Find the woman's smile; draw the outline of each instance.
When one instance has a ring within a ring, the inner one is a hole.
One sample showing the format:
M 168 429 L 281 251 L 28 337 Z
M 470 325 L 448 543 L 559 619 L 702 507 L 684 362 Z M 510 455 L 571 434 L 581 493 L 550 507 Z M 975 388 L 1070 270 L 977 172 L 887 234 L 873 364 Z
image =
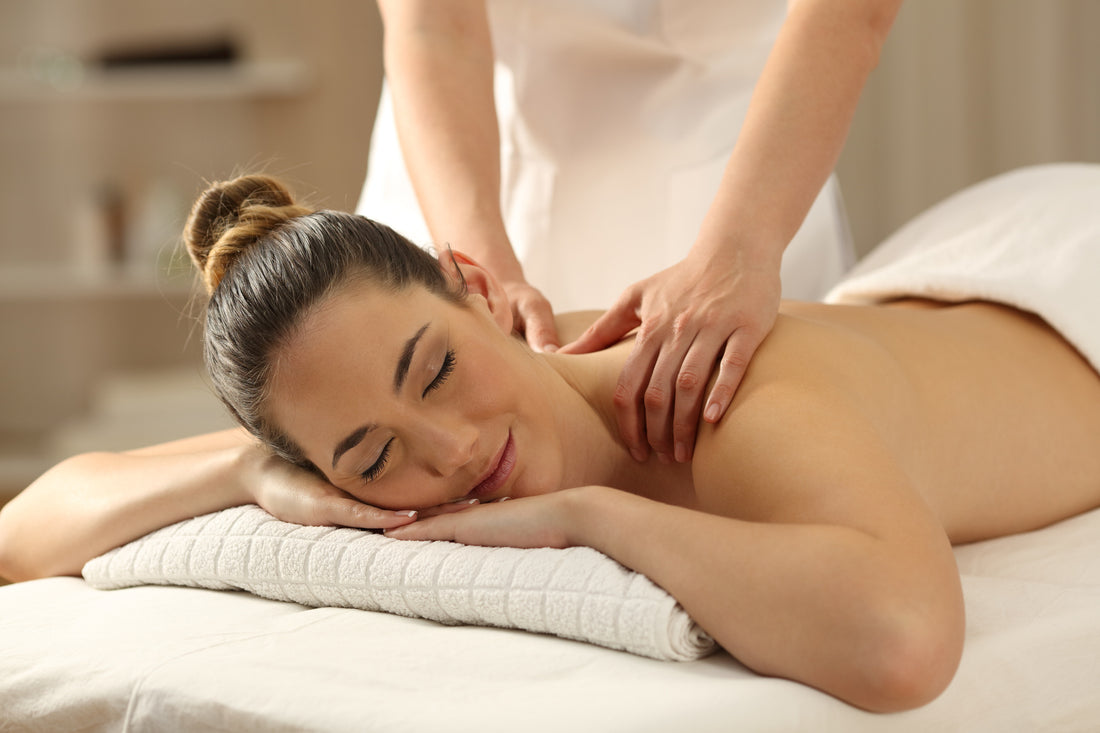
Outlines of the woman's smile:
M 482 479 L 474 487 L 465 498 L 470 499 L 480 499 L 489 495 L 503 487 L 510 477 L 515 466 L 516 460 L 516 448 L 513 436 L 509 429 L 506 440 L 492 460 L 488 469 L 483 475 Z

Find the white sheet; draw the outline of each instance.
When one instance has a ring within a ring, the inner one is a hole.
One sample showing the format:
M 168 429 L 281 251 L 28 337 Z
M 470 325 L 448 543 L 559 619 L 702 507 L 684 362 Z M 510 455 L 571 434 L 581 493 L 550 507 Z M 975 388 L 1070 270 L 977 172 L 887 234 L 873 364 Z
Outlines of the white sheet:
M 555 637 L 492 628 L 443 626 L 429 621 L 348 609 L 311 609 L 236 592 L 143 586 L 111 592 L 93 590 L 78 578 L 50 579 L 0 588 L 0 717 L 11 730 L 162 731 L 248 730 L 283 731 L 595 731 L 610 733 L 815 730 L 826 733 L 959 731 L 1000 733 L 1046 731 L 1094 733 L 1100 724 L 1100 510 L 1037 532 L 957 548 L 968 612 L 967 641 L 957 678 L 940 698 L 922 709 L 885 717 L 865 713 L 797 683 L 754 675 L 724 653 L 688 663 L 661 662 Z

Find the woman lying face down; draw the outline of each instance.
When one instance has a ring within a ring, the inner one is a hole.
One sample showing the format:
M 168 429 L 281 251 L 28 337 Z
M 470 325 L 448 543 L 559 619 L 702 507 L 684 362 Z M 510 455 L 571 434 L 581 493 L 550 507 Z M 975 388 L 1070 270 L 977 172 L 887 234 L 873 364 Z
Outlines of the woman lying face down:
M 789 303 L 742 386 L 729 416 L 717 426 L 702 425 L 691 465 L 635 462 L 617 438 L 615 387 L 625 348 L 584 356 L 534 354 L 512 335 L 510 310 L 493 278 L 475 264 L 444 253 L 435 267 L 423 253 L 383 228 L 342 214 L 318 213 L 280 223 L 237 262 L 224 265 L 227 281 L 214 290 L 208 322 L 218 317 L 221 299 L 248 292 L 258 317 L 210 329 L 227 343 L 210 348 L 210 369 L 226 400 L 248 426 L 297 463 L 319 472 L 334 486 L 373 506 L 435 515 L 387 532 L 393 537 L 521 546 L 591 545 L 664 585 L 727 650 L 757 671 L 799 679 L 868 709 L 891 710 L 923 703 L 942 691 L 957 665 L 963 636 L 963 607 L 950 541 L 965 542 L 1038 527 L 1100 504 L 1100 463 L 1089 445 L 1100 429 L 1100 381 L 1082 359 L 1039 319 L 983 302 L 951 307 L 917 301 L 862 308 Z M 318 282 L 292 299 L 299 311 L 276 322 L 266 350 L 237 373 L 232 349 L 270 317 L 265 292 L 285 293 L 293 262 L 308 262 Z M 386 254 L 343 258 L 344 268 L 321 264 L 341 237 L 352 251 L 384 238 Z M 290 204 L 274 182 L 249 178 L 259 197 Z M 257 400 L 235 402 L 233 394 L 258 373 Z M 438 274 L 399 282 L 389 271 Z
M 189 229 L 190 246 L 211 291 L 206 330 L 208 366 L 217 391 L 244 427 L 287 460 L 260 458 L 255 447 L 235 433 L 60 466 L 21 496 L 0 527 L 29 528 L 60 504 L 61 486 L 111 473 L 110 492 L 133 484 L 133 497 L 97 503 L 113 508 L 66 517 L 76 538 L 110 526 L 114 545 L 195 513 L 255 500 L 286 521 L 312 521 L 302 506 L 356 507 L 318 521 L 385 528 L 391 537 L 524 547 L 588 545 L 661 584 L 731 654 L 759 673 L 799 680 L 870 711 L 901 710 L 926 703 L 946 688 L 958 664 L 964 633 L 963 601 L 951 545 L 1032 529 L 1100 505 L 1100 460 L 1093 437 L 1100 433 L 1100 380 L 1080 355 L 1040 319 L 1006 307 L 976 301 L 954 306 L 912 299 L 874 308 L 787 303 L 721 423 L 701 425 L 691 463 L 636 462 L 618 438 L 616 384 L 630 344 L 589 355 L 534 354 L 512 334 L 511 312 L 492 278 L 474 263 L 448 253 L 436 260 L 380 225 L 351 215 L 303 210 L 270 178 L 248 177 L 213 187 L 196 206 Z M 76 572 L 97 548 L 57 552 L 27 529 L 24 538 L 59 558 L 46 572 Z M 172 479 L 148 497 L 150 476 L 167 473 Z M 213 498 L 205 487 L 215 479 L 234 489 Z

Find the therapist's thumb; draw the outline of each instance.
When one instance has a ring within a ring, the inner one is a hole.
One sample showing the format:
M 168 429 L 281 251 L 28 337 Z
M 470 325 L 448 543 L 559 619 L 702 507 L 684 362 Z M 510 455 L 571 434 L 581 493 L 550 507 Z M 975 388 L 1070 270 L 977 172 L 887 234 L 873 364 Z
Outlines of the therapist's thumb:
M 598 318 L 580 337 L 560 349 L 560 353 L 579 354 L 601 350 L 618 342 L 641 323 L 637 313 L 636 305 L 632 299 L 623 298 L 614 304 L 611 309 Z

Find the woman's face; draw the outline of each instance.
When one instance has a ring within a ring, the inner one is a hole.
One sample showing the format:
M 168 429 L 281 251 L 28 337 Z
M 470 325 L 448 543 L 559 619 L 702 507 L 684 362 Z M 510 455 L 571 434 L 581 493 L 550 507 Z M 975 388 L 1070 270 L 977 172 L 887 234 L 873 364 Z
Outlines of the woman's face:
M 394 294 L 353 282 L 311 312 L 290 342 L 277 354 L 268 405 L 269 415 L 334 485 L 372 505 L 392 509 L 420 509 L 467 498 L 487 500 L 545 493 L 559 489 L 563 478 L 562 454 L 547 393 L 546 372 L 520 342 L 510 336 L 510 316 L 503 320 L 486 297 L 473 292 L 464 305 L 453 304 L 416 285 Z

